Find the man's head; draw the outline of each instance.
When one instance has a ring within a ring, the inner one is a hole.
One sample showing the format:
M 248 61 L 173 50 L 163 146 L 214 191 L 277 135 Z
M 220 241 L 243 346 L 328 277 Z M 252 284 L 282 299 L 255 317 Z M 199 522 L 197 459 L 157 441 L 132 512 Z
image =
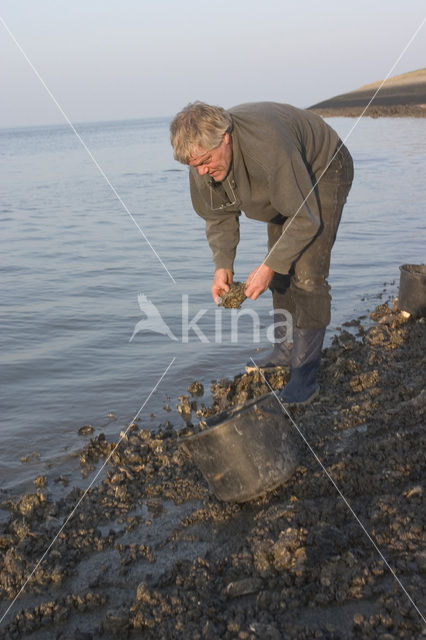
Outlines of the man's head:
M 209 174 L 215 181 L 220 181 L 225 178 L 229 170 L 232 158 L 232 143 L 231 139 L 232 121 L 230 114 L 220 107 L 216 106 L 211 106 L 201 102 L 195 102 L 187 106 L 176 115 L 170 126 L 171 141 L 174 151 L 174 158 L 182 163 L 195 167 L 200 175 Z

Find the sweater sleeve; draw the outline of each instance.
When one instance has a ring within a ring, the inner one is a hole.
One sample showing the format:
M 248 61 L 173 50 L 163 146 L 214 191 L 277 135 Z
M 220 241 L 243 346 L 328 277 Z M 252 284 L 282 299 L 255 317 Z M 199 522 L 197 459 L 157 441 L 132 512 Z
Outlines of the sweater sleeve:
M 233 270 L 233 266 L 236 253 L 236 248 L 239 242 L 240 237 L 239 230 L 239 217 L 241 213 L 239 210 L 217 212 L 212 210 L 205 204 L 193 179 L 190 173 L 190 190 L 193 207 L 197 214 L 205 220 L 205 227 L 206 235 L 212 254 L 215 269 L 223 268 Z
M 310 243 L 318 232 L 321 222 L 319 207 L 311 176 L 299 152 L 295 150 L 273 173 L 270 179 L 271 204 L 278 211 L 287 218 L 282 234 L 265 259 L 265 264 L 277 272 L 284 274 L 288 273 L 292 264 Z

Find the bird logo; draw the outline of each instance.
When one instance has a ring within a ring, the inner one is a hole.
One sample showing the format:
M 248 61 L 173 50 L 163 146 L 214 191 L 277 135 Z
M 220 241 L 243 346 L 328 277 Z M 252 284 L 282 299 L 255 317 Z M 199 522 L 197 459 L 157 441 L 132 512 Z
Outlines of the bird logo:
M 143 294 L 139 293 L 138 298 L 139 307 L 146 317 L 138 322 L 137 323 L 134 328 L 133 333 L 129 341 L 130 343 L 138 332 L 147 330 L 167 336 L 172 340 L 176 341 L 178 340 L 163 319 L 160 313 L 154 304 Z

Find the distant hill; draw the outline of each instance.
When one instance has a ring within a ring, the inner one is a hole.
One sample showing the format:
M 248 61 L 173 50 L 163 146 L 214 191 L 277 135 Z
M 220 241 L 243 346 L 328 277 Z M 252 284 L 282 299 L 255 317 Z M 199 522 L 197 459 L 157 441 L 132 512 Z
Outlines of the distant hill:
M 426 67 L 387 79 L 367 109 L 364 115 L 372 117 L 426 117 Z M 364 86 L 351 92 L 339 95 L 311 106 L 309 109 L 314 111 L 325 117 L 341 116 L 352 117 L 359 117 L 380 85 L 381 80 Z

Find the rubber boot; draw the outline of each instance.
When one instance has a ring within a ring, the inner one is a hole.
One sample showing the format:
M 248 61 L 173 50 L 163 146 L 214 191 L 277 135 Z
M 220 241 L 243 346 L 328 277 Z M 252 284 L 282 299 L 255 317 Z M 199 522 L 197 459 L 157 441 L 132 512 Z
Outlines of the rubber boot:
M 293 348 L 291 364 L 291 375 L 290 380 L 280 393 L 280 397 L 285 403 L 300 404 L 307 404 L 318 394 L 319 390 L 317 379 L 320 363 L 322 347 L 325 333 L 325 329 L 304 329 L 295 327 L 293 330 Z
M 287 321 L 287 318 L 281 314 L 275 313 L 274 319 L 275 323 L 274 330 L 274 342 L 272 351 L 267 355 L 262 358 L 253 357 L 255 364 L 250 360 L 246 366 L 246 371 L 249 373 L 261 369 L 273 368 L 278 366 L 285 367 L 290 367 L 291 363 L 291 358 L 293 343 L 287 340 L 286 339 L 288 331 L 286 326 L 278 323 L 283 323 Z

